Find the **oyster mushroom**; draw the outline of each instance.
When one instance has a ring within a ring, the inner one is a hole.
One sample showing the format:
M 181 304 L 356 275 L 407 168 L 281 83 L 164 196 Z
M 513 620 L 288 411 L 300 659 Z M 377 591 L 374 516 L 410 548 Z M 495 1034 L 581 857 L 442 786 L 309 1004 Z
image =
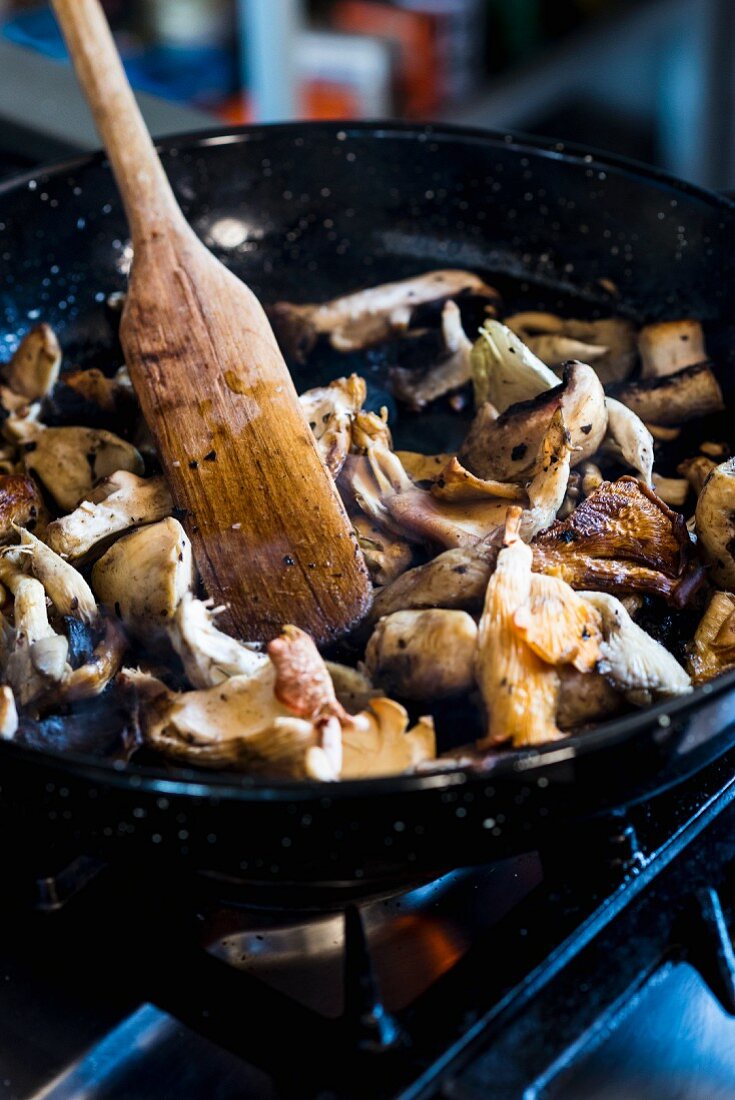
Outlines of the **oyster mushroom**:
M 354 515 L 352 519 L 353 526 L 357 534 L 358 542 L 374 584 L 382 586 L 390 584 L 411 566 L 413 558 L 413 549 L 405 539 L 387 530 L 376 523 L 367 515 Z
M 598 612 L 601 617 L 603 636 L 597 668 L 628 701 L 639 706 L 645 705 L 656 699 L 685 694 L 692 690 L 689 676 L 670 652 L 633 621 L 620 601 L 609 593 L 596 592 L 580 592 L 580 596 Z
M 0 557 L 0 578 L 13 595 L 13 617 L 14 621 L 5 668 L 5 678 L 19 704 L 24 708 L 38 698 L 52 685 L 57 685 L 64 677 L 67 666 L 68 643 L 65 637 L 56 633 L 48 621 L 46 595 L 43 585 L 35 578 L 25 575 L 12 558 L 5 554 Z
M 449 453 L 426 455 L 417 452 L 403 451 L 399 450 L 395 452 L 405 471 L 415 484 L 419 484 L 423 482 L 432 483 L 439 477 L 448 464 L 455 456 Z
M 511 482 L 503 482 L 478 477 L 462 466 L 457 457 L 453 455 L 431 483 L 430 490 L 434 498 L 446 501 L 461 502 L 490 498 L 527 503 L 527 492 L 520 486 Z
M 49 546 L 59 554 L 72 561 L 84 560 L 93 552 L 108 544 L 112 538 L 132 528 L 161 520 L 171 513 L 173 504 L 165 479 L 161 477 L 143 478 L 124 470 L 119 470 L 96 485 L 74 511 L 50 523 L 44 534 Z
M 96 619 L 98 611 L 93 592 L 81 574 L 74 567 L 64 560 L 51 548 L 26 529 L 20 530 L 20 550 L 29 560 L 32 572 L 41 583 L 59 615 L 77 618 L 86 623 L 91 623 Z
M 365 667 L 371 679 L 386 691 L 408 699 L 427 700 L 443 698 L 469 691 L 474 683 L 473 664 L 478 630 L 473 619 L 463 610 L 434 609 L 399 611 L 379 620 L 365 650 Z
M 484 322 L 471 354 L 471 365 L 475 394 L 475 401 L 478 408 L 488 401 L 500 413 L 521 402 L 526 402 L 558 384 L 558 378 L 508 327 L 493 319 Z
M 715 467 L 707 477 L 698 498 L 695 515 L 696 523 L 696 534 L 710 568 L 710 575 L 716 583 L 727 588 L 735 589 L 735 457 Z
M 443 307 L 441 323 L 445 352 L 444 358 L 436 365 L 432 367 L 417 381 L 413 381 L 406 371 L 401 373 L 396 395 L 408 403 L 417 412 L 433 401 L 460 388 L 472 379 L 470 356 L 473 345 L 463 329 L 460 310 L 454 301 L 447 301 Z
M 366 397 L 367 389 L 365 381 L 354 373 L 349 377 L 337 379 L 326 386 L 309 390 L 300 395 L 299 401 L 316 441 L 321 458 L 333 477 L 337 476 L 349 451 L 351 443 L 351 424 L 353 418 L 361 409 Z
M 543 363 L 550 367 L 556 367 L 571 359 L 576 359 L 592 365 L 604 384 L 624 379 L 632 371 L 636 353 L 635 331 L 632 323 L 622 318 L 615 317 L 589 321 L 560 317 L 551 313 L 529 311 L 506 317 L 505 323 Z
M 195 598 L 190 592 L 184 592 L 169 628 L 170 641 L 182 661 L 187 678 L 193 687 L 203 689 L 215 686 L 234 676 L 252 674 L 269 660 L 266 655 L 218 629 L 215 622 L 216 610 L 212 609 L 211 602 L 204 602 Z
M 694 684 L 704 683 L 735 666 L 735 594 L 729 592 L 717 591 L 712 595 L 705 612 L 688 647 L 687 661 L 688 669 Z
M 683 368 L 706 362 L 707 357 L 702 326 L 698 321 L 690 319 L 676 321 L 658 322 L 644 326 L 638 336 L 638 347 L 641 359 L 641 374 L 643 378 L 658 378 L 674 374 Z
M 447 550 L 425 564 L 412 568 L 375 594 L 368 621 L 375 622 L 381 617 L 403 610 L 434 608 L 477 610 L 481 607 L 488 581 L 494 567 L 495 553 L 493 548 L 481 543 L 471 547 Z
M 14 694 L 10 686 L 6 685 L 0 685 L 0 739 L 9 740 L 13 738 L 18 729 L 18 714 L 16 706 Z
M 596 452 L 606 433 L 608 420 L 604 391 L 592 368 L 579 362 L 566 365 L 562 384 L 540 391 L 537 396 L 506 408 L 497 419 L 490 418 L 484 410 L 480 409 L 459 452 L 459 458 L 472 472 L 484 478 L 492 478 L 502 481 L 523 481 L 532 468 L 543 437 L 555 412 L 561 408 L 570 443 L 573 467 L 586 460 Z
M 643 421 L 665 426 L 679 426 L 688 421 L 723 410 L 724 404 L 721 390 L 709 363 L 699 363 L 662 377 L 647 378 L 610 387 L 610 394 L 629 408 Z
M 101 603 L 111 610 L 132 633 L 149 641 L 165 636 L 183 597 L 193 586 L 194 568 L 191 544 L 181 524 L 175 518 L 167 518 L 124 536 L 112 545 L 96 563 L 91 574 L 92 589 Z
M 319 304 L 298 305 L 284 302 L 277 303 L 269 312 L 277 334 L 286 354 L 300 361 L 304 360 L 320 336 L 327 336 L 335 350 L 346 352 L 356 351 L 380 342 L 407 329 L 414 311 L 420 305 L 437 302 L 463 294 L 470 294 L 492 300 L 499 298 L 497 292 L 477 276 L 469 272 L 456 270 L 437 270 L 396 282 L 369 288 Z
M 26 469 L 36 475 L 61 509 L 68 512 L 74 509 L 80 500 L 87 497 L 96 481 L 122 470 L 143 475 L 144 467 L 141 455 L 133 446 L 112 433 L 102 429 L 79 427 L 45 428 L 25 448 L 24 459 Z
M 703 581 L 703 571 L 695 564 L 692 545 L 683 517 L 669 508 L 650 490 L 634 478 L 626 476 L 612 483 L 605 482 L 563 520 L 558 520 L 534 539 L 534 569 L 560 576 L 576 589 L 598 588 L 623 594 L 646 593 L 659 594 L 678 606 L 686 603 Z
M 8 542 L 12 538 L 16 527 L 35 527 L 39 519 L 44 513 L 43 502 L 37 485 L 31 477 L 21 474 L 0 474 L 0 543 Z
M 654 454 L 654 442 L 651 433 L 638 415 L 621 402 L 611 397 L 606 397 L 605 402 L 608 415 L 607 434 L 604 443 L 605 452 L 611 453 L 635 471 L 647 486 L 652 486 Z
M 47 395 L 53 388 L 58 378 L 61 361 L 61 350 L 56 336 L 52 328 L 47 324 L 40 324 L 27 333 L 4 370 L 4 375 L 10 389 L 27 401 L 36 401 Z
M 88 660 L 75 669 L 67 668 L 61 683 L 49 694 L 49 703 L 53 705 L 63 702 L 69 703 L 93 698 L 101 694 L 120 670 L 127 645 L 127 640 L 121 627 L 111 616 L 102 616 L 99 621 L 101 631 Z

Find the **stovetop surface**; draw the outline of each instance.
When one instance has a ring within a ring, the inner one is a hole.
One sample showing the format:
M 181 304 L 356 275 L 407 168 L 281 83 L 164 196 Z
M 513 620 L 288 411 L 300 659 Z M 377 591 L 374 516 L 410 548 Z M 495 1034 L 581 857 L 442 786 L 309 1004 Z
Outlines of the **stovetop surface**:
M 541 853 L 530 853 L 487 867 L 461 870 L 396 897 L 377 898 L 324 912 L 239 905 L 220 898 L 204 881 L 169 878 L 158 867 L 103 867 L 82 858 L 59 874 L 6 882 L 0 950 L 0 1098 L 86 1098 L 235 1097 L 341 1100 L 345 1098 L 573 1098 L 715 1098 L 735 1095 L 735 961 L 729 934 L 735 850 L 734 753 L 686 784 L 621 817 L 577 827 Z

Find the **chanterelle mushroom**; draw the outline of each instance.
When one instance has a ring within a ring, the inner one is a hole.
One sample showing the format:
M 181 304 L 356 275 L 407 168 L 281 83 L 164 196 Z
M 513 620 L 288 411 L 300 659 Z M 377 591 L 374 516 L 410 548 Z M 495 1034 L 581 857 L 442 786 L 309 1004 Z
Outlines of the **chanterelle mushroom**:
M 709 473 L 699 496 L 696 508 L 696 534 L 705 554 L 713 578 L 718 584 L 730 589 L 735 588 L 735 457 L 717 466 Z
M 477 276 L 469 272 L 456 270 L 438 270 L 400 281 L 369 288 L 320 304 L 297 305 L 283 302 L 272 307 L 270 314 L 280 341 L 289 355 L 302 361 L 312 348 L 320 335 L 328 336 L 333 347 L 340 351 L 353 351 L 370 346 L 406 329 L 416 308 L 423 304 L 441 301 L 465 293 L 491 299 L 498 298 L 497 292 Z
M 61 361 L 61 349 L 53 329 L 48 324 L 40 324 L 31 330 L 23 339 L 5 369 L 4 374 L 10 389 L 28 401 L 36 401 L 50 393 L 58 378 Z
M 148 640 L 160 637 L 174 618 L 181 599 L 192 588 L 194 577 L 193 557 L 190 542 L 181 524 L 175 518 L 168 518 L 125 535 L 113 544 L 97 562 L 92 571 L 92 587 L 98 599 L 117 615 L 131 632 Z
M 598 671 L 607 677 L 616 689 L 624 692 L 628 701 L 637 705 L 645 705 L 655 699 L 683 694 L 692 690 L 689 676 L 667 649 L 649 635 L 631 619 L 623 604 L 611 594 L 599 592 L 580 592 L 580 596 L 600 613 L 604 638 L 601 645 Z
M 74 511 L 50 523 L 45 532 L 46 541 L 57 553 L 73 561 L 86 559 L 93 550 L 108 543 L 111 538 L 129 529 L 161 520 L 171 513 L 173 504 L 165 479 L 160 476 L 146 479 L 124 470 L 119 470 L 96 485 Z
M 365 666 L 372 680 L 387 691 L 408 699 L 427 700 L 443 698 L 470 690 L 474 682 L 473 666 L 477 635 L 477 628 L 473 619 L 463 610 L 428 609 L 397 612 L 379 620 L 365 651 Z
M 122 470 L 142 475 L 144 468 L 142 457 L 134 447 L 112 433 L 101 429 L 81 427 L 45 428 L 26 448 L 24 459 L 26 468 L 36 474 L 62 510 L 71 512 L 82 498 L 87 497 L 96 481 Z

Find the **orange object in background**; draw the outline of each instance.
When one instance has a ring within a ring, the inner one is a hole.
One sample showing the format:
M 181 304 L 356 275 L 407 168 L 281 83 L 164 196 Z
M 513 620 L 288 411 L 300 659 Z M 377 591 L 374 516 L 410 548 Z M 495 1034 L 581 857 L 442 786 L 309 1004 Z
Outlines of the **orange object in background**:
M 397 63 L 396 80 L 402 114 L 412 117 L 429 117 L 440 105 L 440 82 L 435 78 L 438 61 L 436 22 L 431 15 L 400 10 L 387 3 L 374 2 L 370 0 L 337 0 L 330 14 L 330 25 L 339 30 L 355 34 L 365 34 L 386 39 L 394 45 Z
M 299 117 L 314 120 L 340 120 L 360 117 L 360 105 L 358 99 L 348 87 L 325 80 L 307 81 L 299 91 Z M 253 121 L 253 112 L 248 96 L 233 96 L 218 106 L 216 113 L 225 121 L 237 125 L 241 125 Z

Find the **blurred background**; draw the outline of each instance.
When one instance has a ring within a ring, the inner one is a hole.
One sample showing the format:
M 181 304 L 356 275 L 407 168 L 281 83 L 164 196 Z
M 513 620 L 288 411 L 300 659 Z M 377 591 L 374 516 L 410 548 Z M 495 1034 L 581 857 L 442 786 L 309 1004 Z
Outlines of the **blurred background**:
M 142 93 L 149 124 L 156 133 L 179 131 L 210 124 L 259 120 L 377 118 L 436 120 L 536 133 L 615 151 L 652 163 L 709 187 L 735 187 L 735 0 L 349 0 L 106 0 L 105 4 L 134 87 Z M 65 62 L 65 51 L 48 6 L 31 0 L 0 0 L 0 172 L 5 174 L 41 159 L 97 145 Z

